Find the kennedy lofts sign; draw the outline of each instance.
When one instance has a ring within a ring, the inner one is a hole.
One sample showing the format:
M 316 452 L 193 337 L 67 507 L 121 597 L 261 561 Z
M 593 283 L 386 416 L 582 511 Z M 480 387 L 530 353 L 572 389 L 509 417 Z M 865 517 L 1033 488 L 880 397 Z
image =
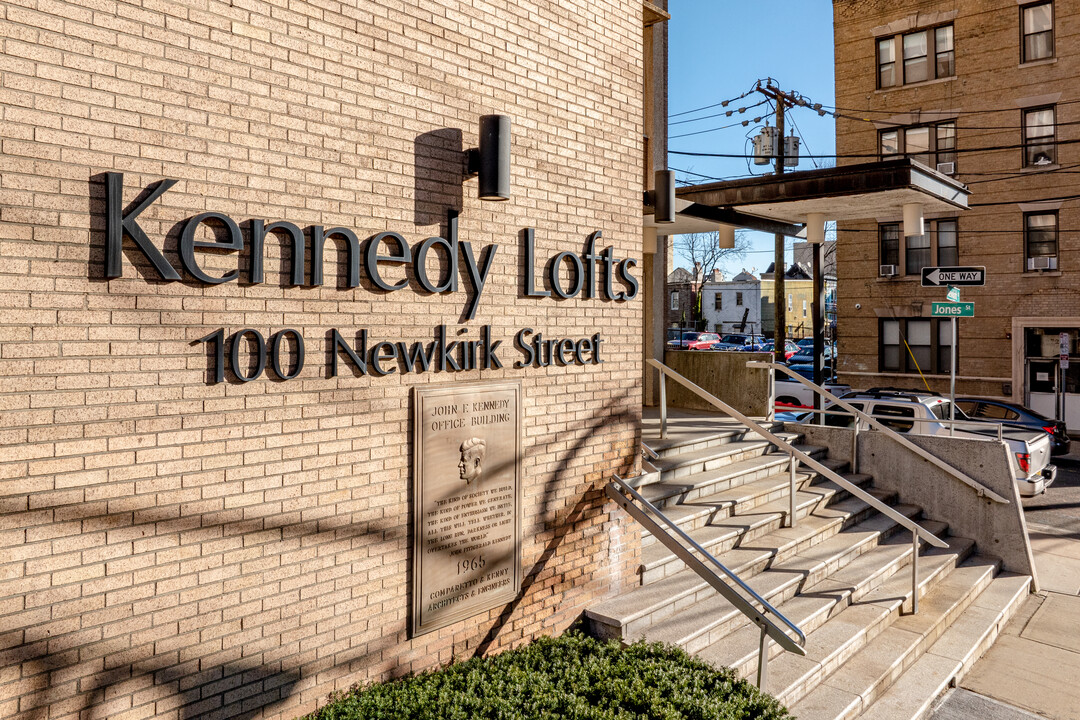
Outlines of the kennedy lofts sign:
M 323 254 L 327 240 L 344 241 L 346 256 L 346 290 L 361 286 L 361 270 L 375 292 L 387 294 L 405 290 L 415 283 L 414 290 L 432 294 L 453 294 L 463 285 L 467 295 L 464 319 L 473 320 L 489 281 L 498 244 L 491 244 L 476 252 L 470 242 L 459 240 L 456 213 L 449 213 L 447 237 L 433 236 L 411 246 L 399 232 L 379 232 L 362 244 L 354 229 L 313 225 L 306 230 L 287 220 L 250 219 L 246 233 L 235 219 L 221 212 L 204 212 L 185 219 L 180 233 L 178 253 L 182 270 L 195 281 L 209 285 L 245 281 L 249 284 L 265 283 L 264 248 L 269 235 L 285 240 L 291 251 L 287 276 L 291 286 L 316 287 L 323 285 Z M 501 342 L 491 340 L 491 326 L 483 326 L 480 340 L 448 339 L 447 326 L 438 326 L 432 343 L 369 342 L 366 328 L 358 331 L 352 345 L 335 328 L 329 334 L 331 376 L 337 376 L 339 355 L 347 360 L 357 374 L 385 375 L 395 372 L 447 371 L 503 367 L 496 353 Z M 640 285 L 630 270 L 638 264 L 634 258 L 617 258 L 611 246 L 597 252 L 600 230 L 588 236 L 582 255 L 566 250 L 549 259 L 538 285 L 534 228 L 523 230 L 525 260 L 521 279 L 523 296 L 531 298 L 583 298 L 623 302 L 637 297 Z M 302 374 L 305 339 L 290 327 L 273 334 L 269 346 L 261 333 L 248 327 L 228 336 L 223 328 L 199 340 L 210 344 L 213 363 L 211 383 L 224 381 L 226 355 L 234 378 L 246 383 L 264 374 L 268 358 L 275 376 L 288 381 Z M 143 197 L 125 212 L 122 173 L 106 173 L 106 236 L 105 277 L 122 278 L 124 237 L 128 238 L 164 281 L 182 281 L 180 273 L 158 248 L 139 223 L 140 216 L 178 182 L 169 178 L 146 190 Z M 601 363 L 599 332 L 584 338 L 547 338 L 530 328 L 520 329 L 513 341 L 522 358 L 513 367 Z M 205 251 L 237 253 L 237 267 L 220 276 L 211 275 L 200 265 L 199 254 Z M 283 369 L 279 351 L 285 341 L 295 346 L 292 366 Z M 413 271 L 395 282 L 384 277 L 386 267 L 402 266 Z M 245 340 L 255 353 L 255 368 L 240 360 L 240 348 Z M 437 280 L 428 275 L 428 256 L 434 251 L 442 266 Z M 242 274 L 239 258 L 245 250 L 250 259 Z M 199 226 L 212 228 L 214 240 L 209 240 Z M 569 282 L 562 280 L 562 268 L 568 268 Z

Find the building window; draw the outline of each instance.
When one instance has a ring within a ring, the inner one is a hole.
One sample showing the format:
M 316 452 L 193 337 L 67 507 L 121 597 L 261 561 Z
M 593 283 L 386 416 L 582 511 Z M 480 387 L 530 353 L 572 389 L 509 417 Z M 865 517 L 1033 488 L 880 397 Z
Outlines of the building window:
M 714 297 L 714 310 L 722 310 L 722 292 L 717 292 Z
M 1058 216 L 1056 212 L 1047 213 L 1025 213 L 1024 222 L 1026 270 L 1057 270 L 1058 242 Z
M 1055 122 L 1055 107 L 1044 107 L 1023 111 L 1024 166 L 1042 166 L 1056 163 Z
M 937 266 L 955 266 L 959 264 L 958 249 L 958 224 L 956 220 L 937 220 L 936 225 L 937 249 Z
M 792 312 L 793 308 L 793 297 L 790 293 L 787 297 L 787 312 Z
M 905 275 L 919 275 L 924 267 L 931 266 L 931 238 L 929 232 L 922 235 L 905 237 Z
M 679 302 L 678 291 L 672 291 L 670 297 L 670 310 L 679 310 Z
M 743 306 L 743 293 L 741 292 L 736 292 L 736 306 Z
M 949 372 L 949 366 L 952 355 L 951 340 L 951 325 L 948 319 L 901 318 L 897 319 L 881 319 L 879 330 L 879 370 L 910 373 L 945 374 Z
M 1020 62 L 1029 62 L 1053 57 L 1054 53 L 1053 22 L 1052 2 L 1040 2 L 1021 7 L 1022 42 L 1021 47 L 1022 56 Z
M 807 316 L 807 301 L 803 299 L 802 304 L 802 315 L 805 319 Z
M 899 266 L 899 247 L 900 227 L 899 223 L 880 224 L 879 226 L 880 265 L 884 265 Z
M 902 250 L 904 259 L 904 268 L 897 267 L 894 274 L 920 275 L 923 268 L 929 266 L 952 266 L 958 264 L 958 224 L 956 219 L 926 220 L 926 234 L 901 238 L 901 225 L 897 223 L 879 224 L 880 264 L 899 266 L 899 260 Z M 936 262 L 934 254 L 936 248 Z
M 881 132 L 879 136 L 880 153 L 883 159 L 897 155 L 903 155 L 936 169 L 940 163 L 953 163 L 952 167 L 941 169 L 947 172 L 955 172 L 956 152 L 956 127 L 955 120 L 932 125 L 890 129 Z
M 927 59 L 928 50 L 927 31 L 920 31 L 903 36 L 904 84 L 924 81 L 930 78 Z
M 895 60 L 895 38 L 888 38 L 878 41 L 878 87 L 881 88 L 896 86 Z
M 877 79 L 879 89 L 955 76 L 955 59 L 953 26 L 949 24 L 901 35 L 877 39 Z M 902 52 L 902 72 L 897 72 L 897 48 Z
M 953 25 L 947 25 L 935 29 L 935 52 L 936 64 L 935 73 L 938 78 L 948 77 L 955 74 L 955 60 L 953 42 Z

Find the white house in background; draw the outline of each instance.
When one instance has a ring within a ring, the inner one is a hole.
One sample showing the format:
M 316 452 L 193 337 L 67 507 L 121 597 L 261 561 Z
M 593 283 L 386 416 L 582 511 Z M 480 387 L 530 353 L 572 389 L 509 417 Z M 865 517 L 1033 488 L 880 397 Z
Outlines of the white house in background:
M 709 329 L 720 333 L 735 332 L 761 334 L 761 280 L 745 269 L 730 281 L 723 282 L 707 281 L 702 286 L 702 313 Z

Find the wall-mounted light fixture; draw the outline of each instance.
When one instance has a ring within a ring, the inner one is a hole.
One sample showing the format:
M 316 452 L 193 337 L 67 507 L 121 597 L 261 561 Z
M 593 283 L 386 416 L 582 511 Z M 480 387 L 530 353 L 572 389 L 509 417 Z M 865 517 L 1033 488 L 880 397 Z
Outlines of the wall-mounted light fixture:
M 923 206 L 921 203 L 908 203 L 903 205 L 903 231 L 905 237 L 920 236 L 924 234 L 924 229 Z
M 731 249 L 735 247 L 735 226 L 722 224 L 718 226 L 718 247 L 721 249 Z
M 812 243 L 823 243 L 825 240 L 825 214 L 821 213 L 808 213 L 806 223 L 806 234 L 807 242 Z
M 659 224 L 671 224 L 675 222 L 675 172 L 668 170 L 656 170 L 654 176 L 654 190 L 645 191 L 644 204 L 653 208 L 654 223 Z
M 466 150 L 466 177 L 478 176 L 478 199 L 488 201 L 504 201 L 510 199 L 510 151 L 511 129 L 510 117 L 506 115 L 483 115 L 479 121 L 479 147 Z

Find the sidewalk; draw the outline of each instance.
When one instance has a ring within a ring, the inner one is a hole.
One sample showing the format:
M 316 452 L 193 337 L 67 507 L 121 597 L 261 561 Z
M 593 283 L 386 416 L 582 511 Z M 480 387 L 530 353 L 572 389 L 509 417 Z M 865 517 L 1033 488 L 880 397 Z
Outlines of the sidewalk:
M 1003 720 L 1037 717 L 1059 720 L 1080 720 L 1080 695 L 1075 688 L 1080 673 L 1080 537 L 1050 526 L 1029 524 L 1028 528 L 1042 592 L 1030 597 L 1002 632 L 996 642 L 963 679 L 959 689 L 950 692 L 930 716 L 936 720 L 950 720 L 967 717 L 999 718 Z

